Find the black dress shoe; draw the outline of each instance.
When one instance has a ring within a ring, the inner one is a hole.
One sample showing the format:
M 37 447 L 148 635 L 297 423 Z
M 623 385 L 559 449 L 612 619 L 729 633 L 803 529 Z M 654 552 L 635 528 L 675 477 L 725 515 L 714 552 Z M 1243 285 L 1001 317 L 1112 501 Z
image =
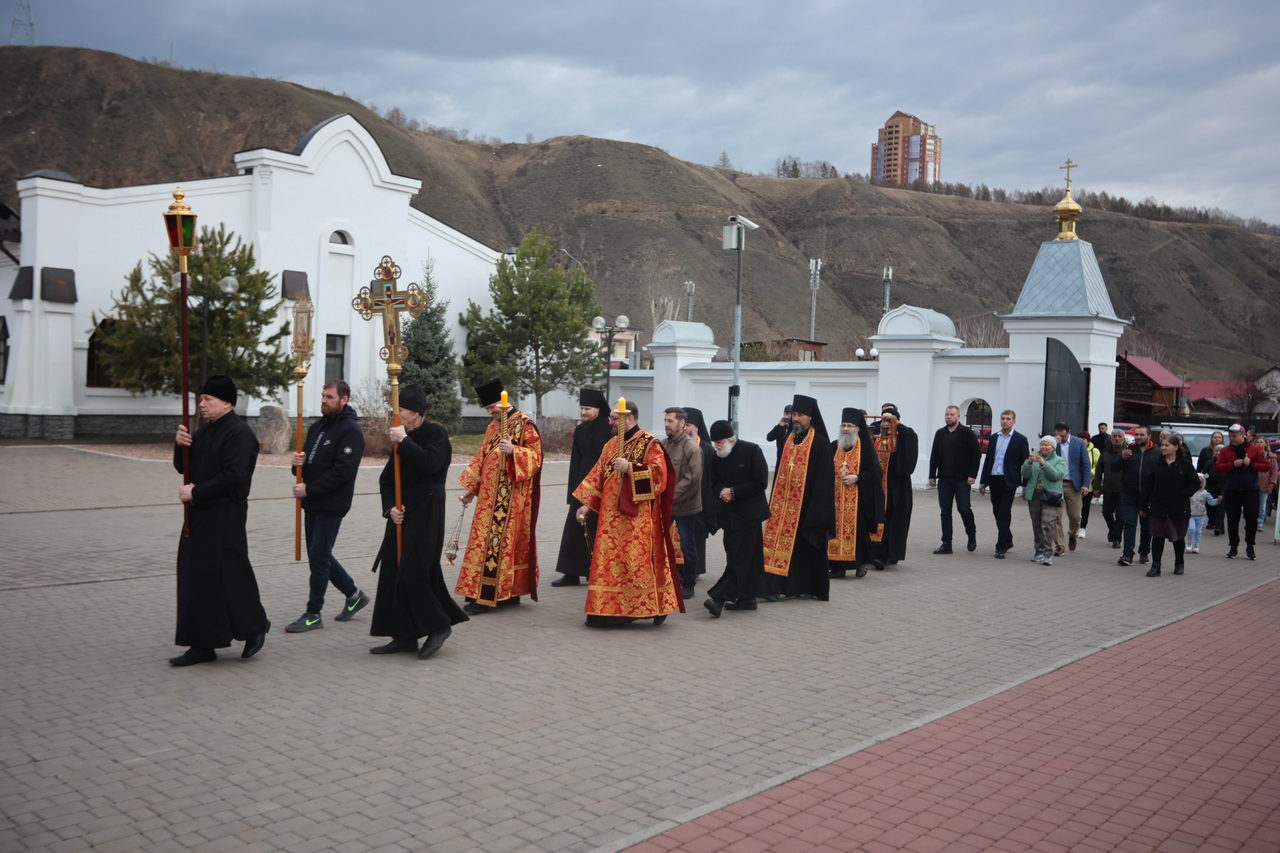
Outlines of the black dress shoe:
M 1003 550 L 996 550 L 993 555 L 994 558 L 999 559 L 1005 559 L 1007 553 Z
M 753 599 L 744 599 L 736 602 L 732 602 L 734 610 L 743 611 L 752 611 L 757 610 L 757 602 Z M 729 607 L 727 603 L 725 607 Z
M 939 555 L 948 555 L 953 553 L 952 547 L 948 544 L 944 544 L 933 550 L 932 554 Z
M 417 654 L 418 659 L 423 660 L 428 658 L 438 651 L 443 645 L 445 641 L 452 633 L 451 627 L 447 627 L 442 631 L 429 635 L 422 645 Z
M 1161 574 L 1161 569 L 1159 564 L 1153 563 L 1149 569 L 1146 573 L 1146 577 L 1159 577 Z
M 967 542 L 967 550 L 970 552 L 976 551 L 977 546 L 976 534 L 969 534 Z
M 242 660 L 250 658 L 260 651 L 264 644 L 266 636 L 270 629 L 271 624 L 268 620 L 263 629 L 246 640 L 241 656 Z
M 873 569 L 880 571 L 884 571 L 885 565 L 880 559 L 874 559 L 871 561 Z
M 551 582 L 551 587 L 558 587 L 575 586 L 580 585 L 580 581 L 579 576 L 573 575 L 562 575 L 561 577 Z
M 657 616 L 653 617 L 653 623 L 655 627 L 663 624 L 667 618 L 667 614 Z
M 474 602 L 468 602 L 462 608 L 465 613 L 472 615 L 482 615 L 490 612 L 493 608 Z
M 180 656 L 170 658 L 168 662 L 173 666 L 178 667 L 184 667 L 196 664 L 215 661 L 217 657 L 216 652 L 210 648 L 191 647 Z
M 845 578 L 847 574 L 847 570 L 843 569 L 829 569 L 828 576 L 829 574 L 829 578 Z
M 416 639 L 394 639 L 382 646 L 375 647 L 370 649 L 371 654 L 381 655 L 405 652 L 417 652 L 417 644 Z
M 707 598 L 704 602 L 704 606 L 713 618 L 719 618 L 725 606 L 724 602 L 719 602 L 711 598 Z
M 1139 564 L 1147 564 L 1149 559 L 1147 555 L 1139 553 L 1138 560 Z
M 1173 573 L 1175 575 L 1184 575 L 1184 562 L 1180 561 L 1176 561 L 1174 566 Z
M 682 588 L 682 597 L 684 600 L 688 600 L 694 597 L 695 593 L 695 586 L 686 586 Z
M 855 569 L 855 579 L 861 578 L 865 577 L 868 571 L 868 566 L 864 563 L 859 563 Z

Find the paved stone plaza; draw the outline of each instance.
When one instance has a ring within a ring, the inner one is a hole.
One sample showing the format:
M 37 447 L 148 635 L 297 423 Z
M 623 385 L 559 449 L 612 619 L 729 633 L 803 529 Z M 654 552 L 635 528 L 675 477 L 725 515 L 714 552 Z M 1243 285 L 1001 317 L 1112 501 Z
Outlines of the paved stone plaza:
M 909 561 L 894 570 L 832 583 L 831 602 L 789 601 L 711 620 L 697 598 L 663 625 L 596 631 L 582 626 L 583 588 L 549 588 L 563 518 L 565 463 L 547 464 L 539 529 L 544 599 L 464 623 L 433 660 L 370 657 L 369 610 L 345 624 L 331 621 L 341 598 L 329 597 L 324 630 L 294 637 L 279 630 L 302 611 L 307 591 L 305 563 L 294 563 L 292 478 L 286 468 L 258 468 L 250 510 L 250 549 L 274 631 L 256 659 L 240 661 L 238 644 L 213 664 L 173 670 L 173 562 L 181 520 L 172 466 L 58 447 L 0 446 L 0 587 L 6 594 L 0 712 L 0 850 L 35 850 L 577 851 L 621 849 L 992 697 L 1086 656 L 1267 584 L 1280 575 L 1280 549 L 1260 533 L 1258 561 L 1225 560 L 1225 540 L 1208 537 L 1205 554 L 1188 556 L 1188 575 L 1146 580 L 1139 565 L 1123 570 L 1100 534 L 1048 569 L 1029 562 L 1030 526 L 1023 506 L 1015 506 L 1015 549 L 1004 562 L 990 559 L 993 531 L 988 502 L 977 498 L 980 550 L 935 558 L 938 522 L 933 493 L 917 493 Z M 377 586 L 368 569 L 381 534 L 375 467 L 366 467 L 335 552 L 366 590 Z M 724 565 L 719 537 L 709 540 L 711 576 Z M 460 509 L 452 491 L 448 527 Z

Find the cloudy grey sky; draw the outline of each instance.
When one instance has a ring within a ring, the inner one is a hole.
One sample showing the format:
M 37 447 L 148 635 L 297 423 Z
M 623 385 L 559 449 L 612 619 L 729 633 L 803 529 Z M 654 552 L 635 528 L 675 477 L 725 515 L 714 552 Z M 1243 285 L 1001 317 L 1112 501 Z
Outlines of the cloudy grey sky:
M 680 158 L 710 164 L 725 150 L 738 169 L 770 172 L 780 155 L 832 162 L 844 172 L 867 172 L 876 129 L 898 108 L 936 125 L 943 142 L 943 180 L 1018 189 L 1059 183 L 1065 157 L 1082 164 L 1076 187 L 1223 210 L 1280 224 L 1280 185 L 1275 172 L 1280 127 L 1280 4 L 1274 0 L 1108 0 L 1071 3 L 1005 2 L 902 2 L 658 0 L 624 3 L 607 0 L 365 0 L 356 3 L 331 0 L 31 0 L 37 43 L 98 48 L 137 58 L 172 59 L 184 67 L 278 78 L 401 109 L 411 118 L 513 142 L 579 133 L 655 145 Z

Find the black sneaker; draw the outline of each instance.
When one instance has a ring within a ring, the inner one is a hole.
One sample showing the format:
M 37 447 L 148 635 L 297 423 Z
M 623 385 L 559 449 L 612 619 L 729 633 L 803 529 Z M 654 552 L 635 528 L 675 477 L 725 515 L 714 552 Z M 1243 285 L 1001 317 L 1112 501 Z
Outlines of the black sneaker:
M 1238 556 L 1238 550 L 1236 546 L 1231 546 L 1228 551 L 1227 556 L 1229 558 L 1234 558 Z
M 977 546 L 976 534 L 969 534 L 966 547 L 968 552 L 972 552 L 976 550 Z
M 1256 554 L 1253 546 L 1246 546 L 1246 556 L 1248 560 L 1256 560 Z
M 931 553 L 937 555 L 948 555 L 953 553 L 953 550 L 950 544 L 942 544 Z
M 297 619 L 285 626 L 284 631 L 288 633 L 300 633 L 324 627 L 322 621 L 321 613 L 304 613 Z
M 355 614 L 368 605 L 369 599 L 362 590 L 357 590 L 355 595 L 347 599 L 339 614 L 335 617 L 335 621 L 344 622 L 350 620 Z

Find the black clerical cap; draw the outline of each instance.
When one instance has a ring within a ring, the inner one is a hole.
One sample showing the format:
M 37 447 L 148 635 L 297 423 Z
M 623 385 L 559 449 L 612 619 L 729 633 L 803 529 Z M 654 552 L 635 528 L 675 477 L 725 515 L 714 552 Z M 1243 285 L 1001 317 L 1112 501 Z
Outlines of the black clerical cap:
M 199 394 L 212 396 L 234 405 L 237 400 L 237 389 L 234 382 L 229 376 L 218 375 L 207 378 Z
M 816 399 L 810 396 L 802 395 L 794 395 L 791 408 L 793 413 L 812 416 L 817 409 L 817 403 Z
M 842 411 L 842 423 L 859 424 L 864 423 L 864 414 L 863 410 L 853 407 L 845 407 Z
M 503 382 L 499 379 L 495 379 L 485 384 L 475 387 L 475 391 L 478 397 L 481 406 L 485 407 L 499 402 L 501 393 L 504 389 Z
M 408 386 L 400 390 L 399 395 L 399 407 L 403 409 L 415 412 L 420 415 L 426 414 L 427 406 L 427 399 L 425 394 L 418 386 Z
M 711 441 L 717 441 L 733 437 L 734 433 L 732 427 L 728 421 L 724 420 L 718 420 L 711 425 L 709 434 Z
M 889 414 L 901 421 L 901 416 L 897 408 L 891 405 L 882 406 L 881 414 Z
M 597 389 L 583 388 L 579 392 L 578 402 L 580 406 L 594 407 L 603 411 L 608 409 L 608 403 L 603 393 Z
M 691 407 L 685 406 L 684 410 L 686 413 L 686 422 L 694 425 L 700 440 L 705 441 L 711 440 L 705 423 L 705 419 L 701 410 L 695 407 Z

